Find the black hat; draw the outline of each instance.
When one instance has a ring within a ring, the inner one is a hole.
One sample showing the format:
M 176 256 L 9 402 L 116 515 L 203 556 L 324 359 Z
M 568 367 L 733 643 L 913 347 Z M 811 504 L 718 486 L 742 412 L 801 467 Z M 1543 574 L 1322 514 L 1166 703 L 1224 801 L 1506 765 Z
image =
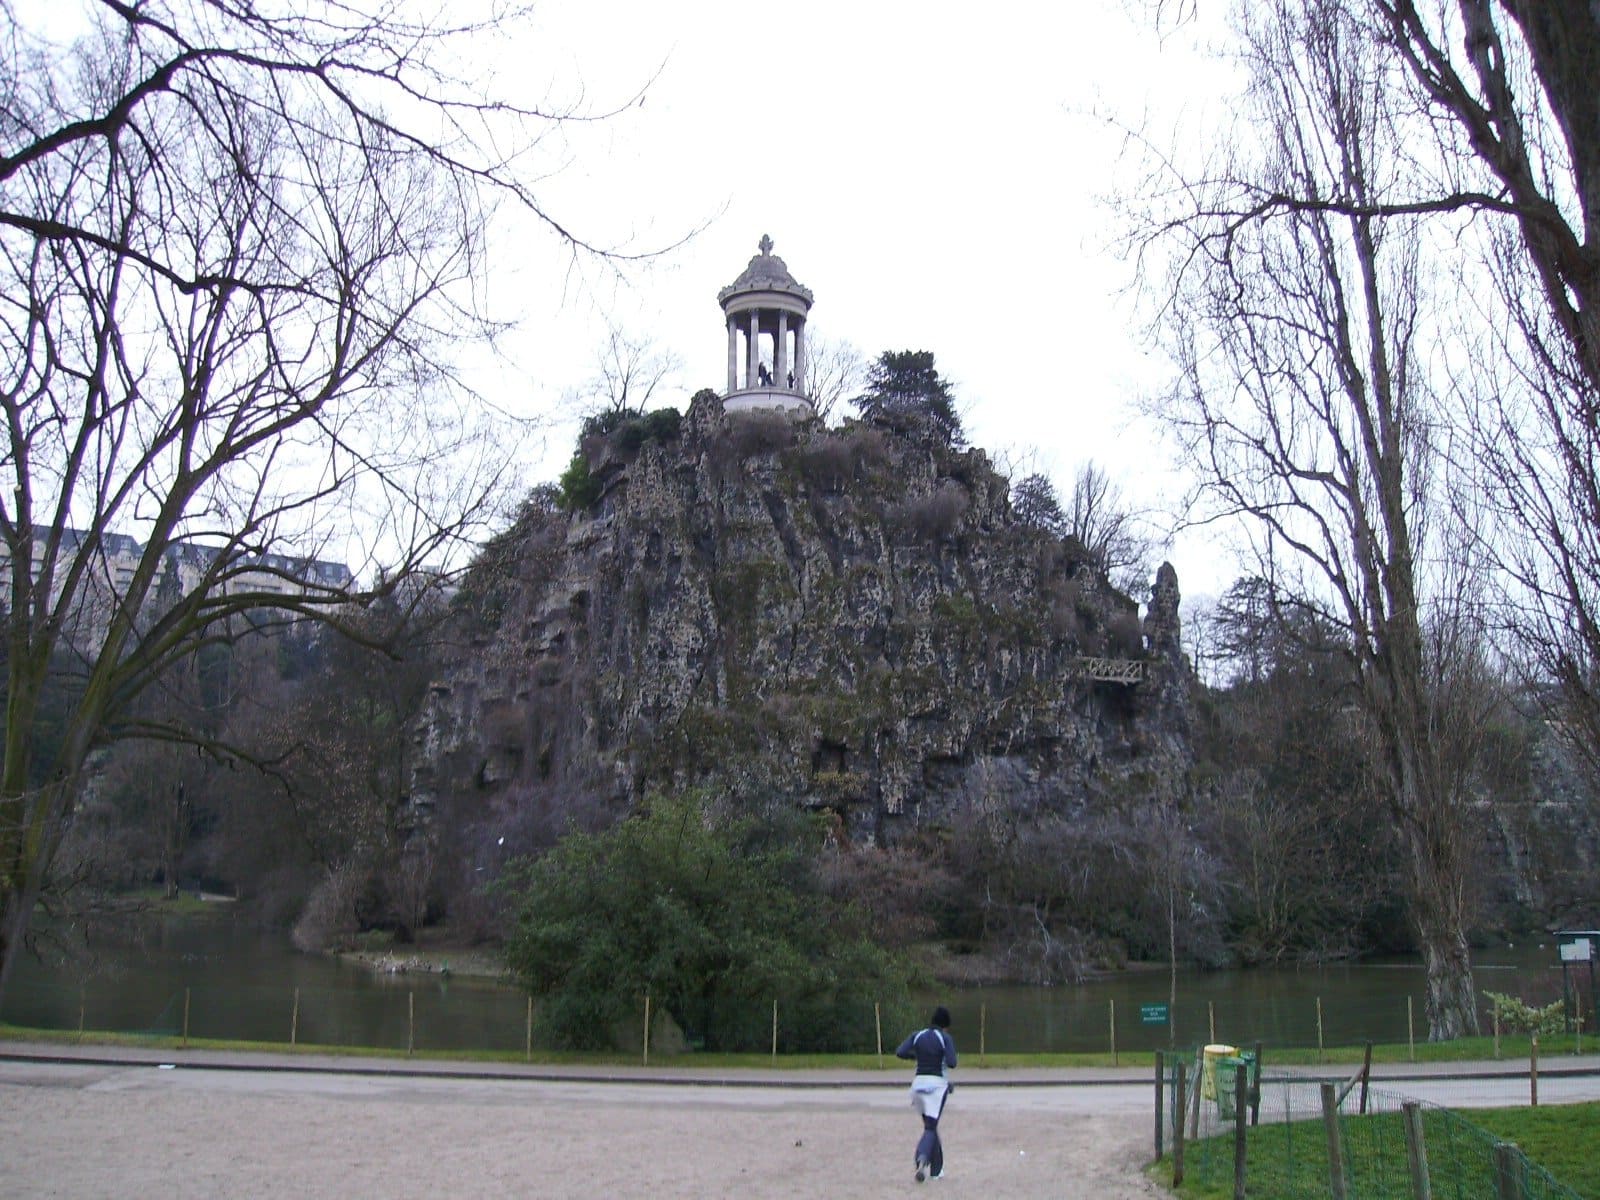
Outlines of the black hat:
M 933 1026 L 941 1029 L 950 1027 L 951 1021 L 950 1013 L 947 1008 L 941 1005 L 936 1007 L 933 1012 L 931 1023 Z

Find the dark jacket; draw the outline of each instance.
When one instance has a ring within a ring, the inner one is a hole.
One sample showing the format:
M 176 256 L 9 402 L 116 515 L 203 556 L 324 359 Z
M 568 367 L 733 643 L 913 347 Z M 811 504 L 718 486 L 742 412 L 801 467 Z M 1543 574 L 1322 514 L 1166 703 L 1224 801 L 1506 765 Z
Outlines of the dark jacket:
M 903 1059 L 915 1059 L 917 1075 L 944 1075 L 946 1068 L 957 1067 L 957 1054 L 953 1038 L 948 1032 L 932 1027 L 915 1032 L 905 1040 L 895 1052 L 897 1057 Z

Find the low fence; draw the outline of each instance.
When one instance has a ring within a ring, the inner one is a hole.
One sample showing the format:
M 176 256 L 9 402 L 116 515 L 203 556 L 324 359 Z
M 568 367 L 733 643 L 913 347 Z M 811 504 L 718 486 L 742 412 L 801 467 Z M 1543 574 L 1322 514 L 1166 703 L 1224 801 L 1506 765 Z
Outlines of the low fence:
M 354 979 L 349 986 L 268 985 L 246 979 L 219 983 L 216 970 L 192 980 L 179 966 L 157 973 L 125 972 L 69 984 L 17 977 L 8 986 L 0 1019 L 27 1028 L 157 1034 L 212 1039 L 424 1050 L 508 1053 L 549 1048 L 525 994 L 494 981 L 426 972 Z M 870 1003 L 863 1004 L 856 1019 L 822 1031 L 833 1043 L 818 1045 L 816 1028 L 807 1028 L 807 1046 L 828 1053 L 871 1053 L 876 1029 L 893 1044 L 936 1000 L 950 1008 L 963 1056 L 980 1064 L 990 1055 L 1098 1052 L 1114 1063 L 1185 1044 L 1260 1040 L 1275 1047 L 1328 1052 L 1370 1041 L 1410 1047 L 1411 1059 L 1427 1055 L 1421 998 L 1394 991 L 1370 997 L 1302 993 L 1248 997 L 1181 992 L 1177 1002 L 1142 1003 L 1139 990 L 1120 980 L 1120 996 L 1092 984 L 1079 987 L 966 989 L 919 998 L 909 1012 L 881 1005 L 881 1028 Z M 754 998 L 738 1027 L 753 1030 L 746 1052 L 770 1051 L 775 1023 L 779 1054 L 795 1049 L 788 1010 Z M 1542 1038 L 1546 1055 L 1600 1050 L 1587 1003 L 1570 1031 Z M 1502 990 L 1540 1000 L 1551 991 L 1546 972 L 1526 972 L 1492 981 Z M 1500 1054 L 1487 1004 L 1481 1015 L 1485 1056 Z M 1526 1053 L 1527 1038 L 1506 1035 L 1508 1056 Z M 642 1034 L 644 997 L 640 996 L 637 1025 Z
M 1186 1180 L 1231 1191 L 1235 1197 L 1268 1196 L 1285 1200 L 1439 1200 L 1483 1197 L 1495 1200 L 1584 1200 L 1520 1151 L 1450 1109 L 1370 1086 L 1366 1069 L 1344 1080 L 1210 1067 L 1199 1057 L 1166 1056 L 1164 1074 L 1158 1065 L 1156 1151 L 1171 1167 L 1174 1187 Z

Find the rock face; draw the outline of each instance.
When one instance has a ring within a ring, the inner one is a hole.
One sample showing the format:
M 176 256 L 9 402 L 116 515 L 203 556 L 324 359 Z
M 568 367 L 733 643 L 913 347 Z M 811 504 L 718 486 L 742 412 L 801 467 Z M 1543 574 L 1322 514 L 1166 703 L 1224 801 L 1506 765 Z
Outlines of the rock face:
M 1011 511 L 1006 484 L 979 450 L 956 451 L 935 437 L 856 424 L 835 431 L 769 414 L 728 414 L 705 392 L 667 440 L 619 431 L 584 446 L 592 502 L 572 514 L 535 506 L 486 553 L 459 602 L 464 649 L 436 685 L 416 729 L 411 803 L 420 822 L 438 805 L 484 804 L 507 816 L 559 807 L 580 795 L 615 809 L 654 789 L 703 784 L 753 798 L 780 798 L 837 813 L 840 832 L 854 840 L 891 841 L 906 830 L 999 810 L 1071 812 L 1104 800 L 1135 800 L 1177 787 L 1189 764 L 1191 675 L 1180 651 L 1176 573 L 1163 565 L 1142 628 L 1136 602 L 1112 588 L 1076 542 L 1024 524 Z

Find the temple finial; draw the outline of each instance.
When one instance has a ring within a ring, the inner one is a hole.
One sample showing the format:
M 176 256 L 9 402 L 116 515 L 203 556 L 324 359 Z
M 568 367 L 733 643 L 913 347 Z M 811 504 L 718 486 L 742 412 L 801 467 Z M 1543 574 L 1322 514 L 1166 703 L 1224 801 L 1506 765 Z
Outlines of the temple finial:
M 770 236 L 763 234 L 758 244 L 758 248 L 763 255 L 770 255 L 774 244 Z

